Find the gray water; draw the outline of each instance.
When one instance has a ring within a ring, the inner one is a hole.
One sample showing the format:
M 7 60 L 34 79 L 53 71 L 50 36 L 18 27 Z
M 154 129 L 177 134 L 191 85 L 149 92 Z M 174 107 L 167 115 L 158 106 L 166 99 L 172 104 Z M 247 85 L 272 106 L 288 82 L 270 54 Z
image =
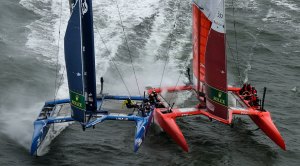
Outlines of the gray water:
M 238 57 L 241 78 L 255 85 L 261 95 L 263 87 L 268 87 L 266 107 L 271 113 L 274 121 L 286 142 L 287 151 L 283 151 L 267 138 L 252 122 L 248 117 L 236 118 L 234 128 L 215 122 L 210 122 L 204 117 L 188 117 L 177 120 L 190 147 L 190 153 L 183 152 L 165 133 L 158 133 L 152 128 L 138 153 L 133 152 L 134 123 L 109 121 L 97 126 L 95 130 L 82 131 L 80 126 L 76 123 L 70 126 L 53 141 L 46 156 L 36 158 L 29 155 L 29 150 L 33 128 L 32 124 L 45 100 L 53 99 L 58 86 L 58 98 L 68 97 L 67 86 L 65 77 L 63 51 L 63 38 L 66 25 L 69 16 L 68 3 L 60 0 L 11 0 L 0 2 L 0 86 L 1 90 L 0 105 L 0 165 L 142 165 L 300 165 L 300 133 L 299 129 L 300 83 L 300 2 L 296 0 L 234 0 L 235 18 L 232 12 L 232 1 L 226 1 L 227 37 L 229 45 L 236 54 L 236 43 L 233 23 L 236 22 L 236 33 Z M 140 90 L 147 86 L 159 86 L 165 59 L 169 59 L 162 85 L 175 85 L 180 76 L 179 85 L 187 80 L 184 75 L 180 75 L 190 63 L 192 46 L 191 41 L 191 1 L 151 0 L 128 0 L 118 2 L 134 63 Z M 105 91 L 114 94 L 128 94 L 115 67 L 109 59 L 113 57 L 132 95 L 139 95 L 131 66 L 128 62 L 129 56 L 119 20 L 116 3 L 108 0 L 94 0 L 95 37 L 97 77 L 105 76 Z M 228 51 L 228 79 L 231 86 L 239 83 L 239 74 L 232 56 Z M 103 37 L 109 51 L 105 47 L 99 36 Z M 292 92 L 293 87 L 298 87 L 298 92 Z M 180 99 L 189 102 L 189 98 Z M 176 27 L 173 26 L 176 19 Z

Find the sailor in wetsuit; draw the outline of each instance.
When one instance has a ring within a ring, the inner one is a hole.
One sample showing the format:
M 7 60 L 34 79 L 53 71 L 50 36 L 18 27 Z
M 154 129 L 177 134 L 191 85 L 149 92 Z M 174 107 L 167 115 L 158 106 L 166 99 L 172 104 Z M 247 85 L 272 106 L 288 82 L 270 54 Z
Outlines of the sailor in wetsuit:
M 131 108 L 138 108 L 138 105 L 134 103 L 131 99 L 127 99 L 122 103 L 122 107 L 123 109 L 125 104 L 126 106 L 126 107 L 130 109 Z
M 255 87 L 252 87 L 251 93 L 252 93 L 251 99 L 249 104 L 252 106 L 259 106 L 259 99 L 257 95 L 257 89 L 256 91 Z
M 150 104 L 155 104 L 160 101 L 158 99 L 157 97 L 157 94 L 155 90 L 153 90 L 149 96 L 149 100 Z
M 240 89 L 239 94 L 242 95 L 243 95 L 244 92 L 247 91 L 246 86 L 247 88 L 247 84 L 245 83 L 244 83 L 242 88 Z
M 149 101 L 151 106 L 155 106 L 157 108 L 164 108 L 163 104 L 162 103 L 158 98 L 158 96 L 155 90 L 153 90 L 149 96 Z

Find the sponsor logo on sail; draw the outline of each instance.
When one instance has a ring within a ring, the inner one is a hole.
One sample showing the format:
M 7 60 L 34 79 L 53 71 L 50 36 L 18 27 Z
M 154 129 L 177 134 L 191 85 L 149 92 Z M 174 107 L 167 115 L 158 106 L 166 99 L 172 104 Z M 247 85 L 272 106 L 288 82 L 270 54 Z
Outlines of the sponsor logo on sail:
M 85 100 L 84 96 L 74 92 L 70 91 L 70 93 L 71 105 L 82 110 L 85 110 Z
M 227 99 L 228 101 L 227 97 L 227 93 L 224 92 L 220 90 L 210 87 L 208 89 L 208 98 L 215 102 L 224 106 L 226 106 L 228 105 L 227 102 L 228 104 Z

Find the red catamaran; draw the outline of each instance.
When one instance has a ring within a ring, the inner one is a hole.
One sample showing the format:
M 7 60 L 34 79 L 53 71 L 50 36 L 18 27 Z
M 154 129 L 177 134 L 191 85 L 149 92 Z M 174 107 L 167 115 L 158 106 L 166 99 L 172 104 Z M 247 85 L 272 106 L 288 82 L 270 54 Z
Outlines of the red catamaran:
M 199 104 L 192 108 L 172 108 L 172 109 L 165 104 L 165 108 L 156 108 L 154 114 L 155 121 L 184 151 L 188 151 L 188 145 L 180 129 L 176 123 L 176 118 L 179 117 L 195 115 L 202 115 L 207 116 L 210 120 L 214 119 L 225 124 L 232 124 L 233 115 L 248 115 L 261 130 L 272 140 L 283 149 L 286 149 L 284 141 L 278 130 L 274 124 L 268 111 L 263 108 L 264 100 L 259 105 L 256 95 L 256 91 L 249 85 L 242 88 L 236 87 L 229 87 L 227 81 L 226 50 L 225 6 L 224 0 L 197 0 L 192 4 L 193 14 L 193 33 L 192 37 L 193 47 L 193 85 L 185 86 L 180 86 L 160 88 L 155 88 L 156 93 L 160 93 L 163 91 L 172 92 L 188 90 L 193 90 L 197 93 L 197 97 L 199 100 Z M 228 95 L 230 94 L 239 102 L 238 107 L 232 107 L 228 105 Z M 154 89 L 150 89 L 147 93 L 151 94 Z M 161 98 L 159 99 L 162 101 L 165 99 Z

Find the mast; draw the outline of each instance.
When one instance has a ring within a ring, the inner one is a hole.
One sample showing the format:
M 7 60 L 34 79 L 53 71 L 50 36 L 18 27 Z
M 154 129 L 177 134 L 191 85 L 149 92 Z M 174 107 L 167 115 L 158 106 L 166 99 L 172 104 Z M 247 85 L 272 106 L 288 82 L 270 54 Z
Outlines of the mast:
M 89 111 L 95 112 L 97 108 L 96 95 L 96 83 L 95 64 L 95 60 L 94 39 L 93 18 L 92 4 L 92 0 L 82 0 L 82 39 L 83 55 L 85 74 L 84 72 L 85 82 L 85 91 L 86 105 L 86 109 Z

